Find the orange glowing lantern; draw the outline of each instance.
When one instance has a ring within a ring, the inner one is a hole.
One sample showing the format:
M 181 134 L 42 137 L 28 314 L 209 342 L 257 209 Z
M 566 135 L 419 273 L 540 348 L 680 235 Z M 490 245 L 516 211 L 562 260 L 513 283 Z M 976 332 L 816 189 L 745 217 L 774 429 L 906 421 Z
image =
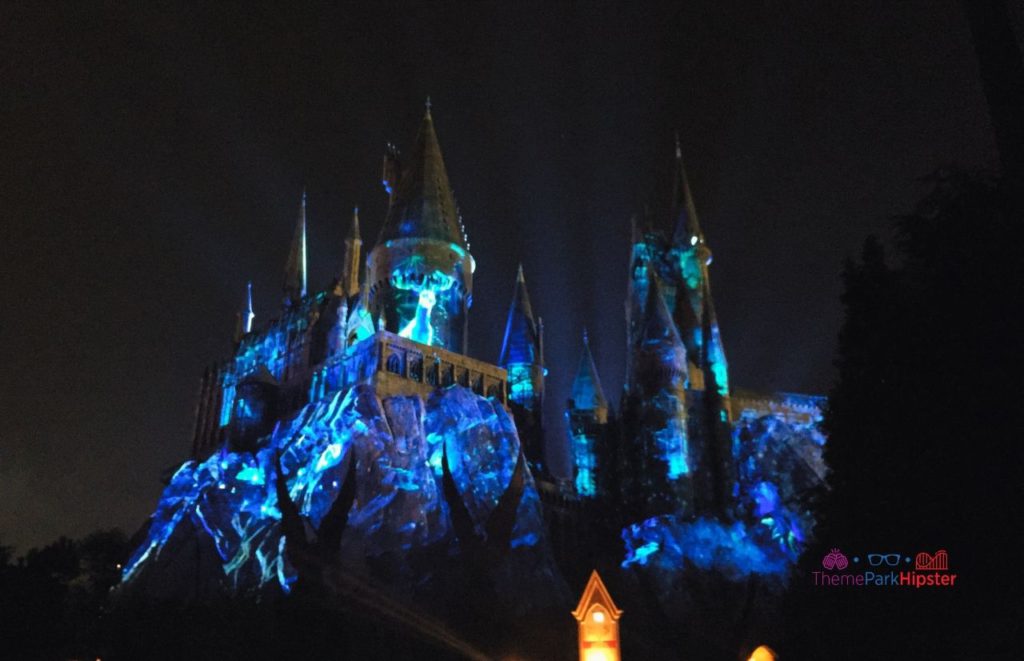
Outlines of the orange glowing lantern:
M 618 622 L 623 611 L 616 607 L 596 570 L 591 575 L 578 605 L 572 614 L 577 619 L 579 628 L 579 661 L 620 661 L 619 628 Z

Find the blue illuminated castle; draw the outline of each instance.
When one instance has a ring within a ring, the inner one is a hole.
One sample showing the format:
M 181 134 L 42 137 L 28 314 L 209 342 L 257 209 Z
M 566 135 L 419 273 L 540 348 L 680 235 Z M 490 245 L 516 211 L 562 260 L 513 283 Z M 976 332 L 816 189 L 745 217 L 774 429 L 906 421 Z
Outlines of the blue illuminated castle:
M 386 220 L 366 263 L 364 280 L 358 210 L 354 212 L 338 280 L 327 290 L 309 293 L 306 280 L 306 213 L 304 196 L 285 272 L 283 315 L 264 329 L 254 333 L 251 291 L 239 319 L 235 358 L 210 370 L 203 381 L 193 447 L 194 457 L 204 458 L 224 443 L 248 448 L 277 423 L 307 404 L 362 382 L 372 385 L 381 398 L 396 395 L 418 395 L 426 398 L 433 390 L 457 384 L 507 405 L 508 373 L 505 369 L 466 356 L 468 312 L 472 302 L 472 285 L 475 263 L 451 189 L 429 109 L 408 159 L 401 163 L 397 150 L 389 147 L 384 163 L 383 184 L 390 198 Z M 518 379 L 516 349 L 510 352 L 510 371 Z M 518 397 L 524 387 L 516 380 L 512 385 Z
M 609 538 L 615 563 L 680 569 L 685 558 L 725 558 L 734 573 L 784 573 L 795 560 L 814 523 L 805 494 L 824 483 L 819 397 L 749 393 L 732 388 L 709 283 L 711 253 L 698 218 L 677 143 L 670 218 L 634 221 L 626 305 L 628 370 L 617 412 L 602 386 L 586 333 L 562 430 L 544 429 L 545 353 L 543 320 L 534 314 L 521 266 L 517 275 L 497 365 L 466 356 L 475 266 L 463 221 L 453 197 L 429 106 L 408 156 L 388 146 L 381 179 L 389 198 L 387 216 L 364 265 L 358 210 L 354 211 L 337 280 L 324 290 L 308 290 L 304 194 L 285 270 L 282 314 L 257 329 L 250 286 L 238 318 L 233 357 L 209 367 L 202 380 L 190 461 L 177 470 L 150 522 L 145 540 L 125 569 L 126 583 L 142 583 L 158 595 L 182 589 L 176 575 L 211 576 L 234 591 L 294 584 L 344 557 L 361 567 L 371 558 L 388 557 L 396 574 L 437 595 L 469 566 L 487 574 L 485 583 L 504 586 L 517 606 L 565 587 L 553 560 L 568 568 Z M 572 477 L 556 477 L 549 471 L 545 453 L 564 432 L 574 464 Z M 422 574 L 427 563 L 403 564 L 410 553 L 434 558 L 432 571 Z M 182 570 L 181 554 L 201 558 Z M 695 538 L 729 550 L 693 546 Z

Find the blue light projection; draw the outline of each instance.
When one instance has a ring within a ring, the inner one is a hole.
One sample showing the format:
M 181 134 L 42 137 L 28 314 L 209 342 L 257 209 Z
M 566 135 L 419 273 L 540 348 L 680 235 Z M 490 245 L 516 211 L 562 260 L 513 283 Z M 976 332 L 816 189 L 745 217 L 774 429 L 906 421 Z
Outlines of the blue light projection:
M 509 395 L 509 399 L 519 404 L 524 405 L 531 403 L 534 395 L 534 391 L 530 364 L 522 363 L 510 363 L 507 368 L 508 373 Z
M 258 333 L 248 333 L 240 341 L 233 360 L 223 382 L 226 387 L 233 386 L 264 368 L 273 379 L 283 380 L 290 366 L 302 364 L 303 350 L 302 340 L 313 316 L 313 311 L 319 309 L 325 301 L 328 293 L 323 291 L 304 298 L 294 307 L 288 310 L 283 317 L 264 330 Z
M 654 434 L 660 457 L 667 463 L 667 475 L 670 480 L 676 480 L 685 475 L 689 474 L 690 470 L 687 458 L 688 454 L 688 447 L 685 423 L 677 418 L 673 418 L 666 427 Z
M 220 426 L 223 427 L 229 424 L 231 420 L 231 413 L 234 406 L 235 394 L 235 386 L 230 384 L 224 384 L 222 391 L 222 403 L 220 417 Z
M 575 487 L 578 494 L 585 497 L 593 497 L 597 493 L 595 476 L 596 458 L 595 439 L 581 430 L 578 430 L 574 433 L 570 431 L 570 446 L 576 469 Z M 567 415 L 567 428 L 572 428 Z
M 685 250 L 675 250 L 677 257 L 677 263 L 679 271 L 688 288 L 692 291 L 698 291 L 702 285 L 703 279 L 703 265 L 696 243 L 692 243 L 690 248 Z
M 752 574 L 765 575 L 784 583 L 812 535 L 815 521 L 811 507 L 814 493 L 824 488 L 827 471 L 822 454 L 825 438 L 818 426 L 818 421 L 803 423 L 788 421 L 780 414 L 754 418 L 744 417 L 735 426 L 733 442 L 738 478 L 734 491 L 741 510 L 739 521 L 725 522 L 706 517 L 688 521 L 672 515 L 654 517 L 627 527 L 621 532 L 627 553 L 622 567 L 646 567 L 668 575 L 691 564 L 702 570 L 719 570 L 731 580 L 740 580 Z
M 728 366 L 725 359 L 722 342 L 720 336 L 718 325 L 716 322 L 711 328 L 711 343 L 709 355 L 712 370 L 719 395 L 723 396 L 728 396 L 730 391 L 729 386 Z
M 722 523 L 712 519 L 700 518 L 694 521 L 683 521 L 670 514 L 649 519 L 622 530 L 626 548 L 626 557 L 621 566 L 625 568 L 635 565 L 649 566 L 657 570 L 673 573 L 689 563 L 703 570 L 717 570 L 731 580 L 741 580 L 753 574 L 785 576 L 796 559 L 765 541 L 765 531 L 744 522 Z
M 435 292 L 430 289 L 424 289 L 419 294 L 419 298 L 415 316 L 405 327 L 400 330 L 399 335 L 427 345 L 433 345 L 434 332 L 431 322 L 431 313 L 437 301 Z
M 442 444 L 447 445 L 453 479 L 476 525 L 482 526 L 509 484 L 520 448 L 515 426 L 502 405 L 458 385 L 436 392 L 425 405 L 418 397 L 391 397 L 380 400 L 370 386 L 358 385 L 305 406 L 293 419 L 280 423 L 255 453 L 222 450 L 203 462 L 185 462 L 173 476 L 151 518 L 147 536 L 122 571 L 127 584 L 149 571 L 162 571 L 161 555 L 167 550 L 169 560 L 183 535 L 209 538 L 221 566 L 224 584 L 234 591 L 278 588 L 286 591 L 297 576 L 286 555 L 275 488 L 274 455 L 280 453 L 289 496 L 312 527 L 316 529 L 340 491 L 349 454 L 357 460 L 356 499 L 342 543 L 341 558 L 350 552 L 369 556 L 453 542 L 448 510 L 434 466 L 439 466 Z M 542 536 L 543 518 L 538 494 L 528 473 L 510 544 L 515 549 L 533 548 Z

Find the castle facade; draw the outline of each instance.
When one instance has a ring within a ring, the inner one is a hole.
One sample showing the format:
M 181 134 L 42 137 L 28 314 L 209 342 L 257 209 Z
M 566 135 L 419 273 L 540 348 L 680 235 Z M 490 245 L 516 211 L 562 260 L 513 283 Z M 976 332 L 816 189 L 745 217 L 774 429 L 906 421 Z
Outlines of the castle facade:
M 736 424 L 768 414 L 802 423 L 820 420 L 821 397 L 751 393 L 733 388 L 709 282 L 712 252 L 701 228 L 678 144 L 675 151 L 671 218 L 634 220 L 625 311 L 628 344 L 626 379 L 617 412 L 605 393 L 586 337 L 564 417 L 574 472 L 568 479 L 550 475 L 544 453 L 555 431 L 543 428 L 546 371 L 543 320 L 533 312 L 522 267 L 517 274 L 499 359 L 493 364 L 466 356 L 468 320 L 476 265 L 450 184 L 429 106 L 412 149 L 406 157 L 389 145 L 384 161 L 382 181 L 390 202 L 379 237 L 364 261 L 358 209 L 353 214 L 338 279 L 324 290 L 312 292 L 307 289 L 305 196 L 285 269 L 283 311 L 278 319 L 255 329 L 251 287 L 238 317 L 233 357 L 209 367 L 202 379 L 192 446 L 193 459 L 204 459 L 225 445 L 233 450 L 255 450 L 276 425 L 310 404 L 358 384 L 370 384 L 381 399 L 395 395 L 427 396 L 441 387 L 460 386 L 501 403 L 512 413 L 526 459 L 553 521 L 594 506 L 624 512 L 623 521 L 664 514 L 732 516 L 736 480 Z

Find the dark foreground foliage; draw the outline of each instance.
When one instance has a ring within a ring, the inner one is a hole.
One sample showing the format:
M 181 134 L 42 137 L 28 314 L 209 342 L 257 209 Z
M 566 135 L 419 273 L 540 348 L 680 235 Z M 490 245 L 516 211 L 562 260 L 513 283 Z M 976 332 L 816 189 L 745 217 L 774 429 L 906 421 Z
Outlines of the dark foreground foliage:
M 889 256 L 874 236 L 866 241 L 860 261 L 849 261 L 844 272 L 846 318 L 840 334 L 837 361 L 839 378 L 830 398 L 825 422 L 829 438 L 826 453 L 833 488 L 822 513 L 817 546 L 805 555 L 800 579 L 789 595 L 787 658 L 867 658 L 904 659 L 1017 657 L 1022 617 L 1019 572 L 1011 558 L 1020 527 L 1021 465 L 1017 355 L 1020 351 L 1022 266 L 1019 241 L 1013 238 L 1023 221 L 1018 190 L 1006 190 L 986 175 L 943 171 L 932 180 L 933 191 L 912 214 L 896 219 L 896 246 Z M 955 588 L 855 588 L 813 587 L 810 576 L 832 546 L 860 554 L 948 550 L 951 572 L 959 574 Z

